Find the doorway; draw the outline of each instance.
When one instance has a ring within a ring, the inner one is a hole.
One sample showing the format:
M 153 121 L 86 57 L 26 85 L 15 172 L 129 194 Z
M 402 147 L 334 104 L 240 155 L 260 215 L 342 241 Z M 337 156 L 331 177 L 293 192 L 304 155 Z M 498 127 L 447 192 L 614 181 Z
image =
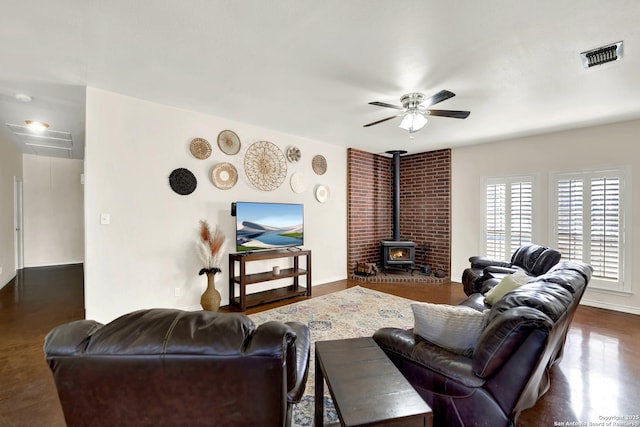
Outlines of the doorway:
M 15 238 L 14 242 L 15 254 L 15 266 L 16 270 L 20 270 L 24 268 L 24 249 L 23 226 L 23 183 L 21 177 L 14 177 L 14 222 Z

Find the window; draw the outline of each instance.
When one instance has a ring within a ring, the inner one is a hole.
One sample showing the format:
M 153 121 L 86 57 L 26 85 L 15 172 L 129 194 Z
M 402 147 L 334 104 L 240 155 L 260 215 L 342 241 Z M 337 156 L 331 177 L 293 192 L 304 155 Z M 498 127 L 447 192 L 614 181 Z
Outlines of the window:
M 520 246 L 526 243 L 531 243 L 533 238 L 533 177 L 518 177 L 516 178 L 491 178 L 486 180 L 485 189 L 486 204 L 484 229 L 485 255 L 490 258 L 501 260 L 509 260 L 513 252 Z
M 629 291 L 629 282 L 625 276 L 625 254 L 627 253 L 624 242 L 625 220 L 627 216 L 625 210 L 625 201 L 628 197 L 625 193 L 625 184 L 629 172 L 625 169 L 556 174 L 551 182 L 554 186 L 552 205 L 554 209 L 554 230 L 552 239 L 565 260 L 583 261 L 591 265 L 594 270 L 590 287 L 612 290 Z

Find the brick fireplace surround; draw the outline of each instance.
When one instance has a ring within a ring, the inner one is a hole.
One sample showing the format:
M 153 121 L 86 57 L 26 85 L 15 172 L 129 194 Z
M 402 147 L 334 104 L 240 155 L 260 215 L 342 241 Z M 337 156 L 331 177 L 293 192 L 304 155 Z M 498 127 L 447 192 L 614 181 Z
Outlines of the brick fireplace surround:
M 450 277 L 451 205 L 450 177 L 451 173 L 451 150 L 445 149 L 429 152 L 402 156 L 400 162 L 400 237 L 416 242 L 416 267 L 421 268 L 425 263 L 424 244 L 428 244 L 427 258 L 426 263 L 433 269 L 443 269 L 446 276 Z M 353 272 L 358 261 L 379 263 L 380 251 L 380 240 L 391 238 L 393 225 L 393 194 L 392 181 L 393 165 L 390 157 L 348 148 L 348 274 Z

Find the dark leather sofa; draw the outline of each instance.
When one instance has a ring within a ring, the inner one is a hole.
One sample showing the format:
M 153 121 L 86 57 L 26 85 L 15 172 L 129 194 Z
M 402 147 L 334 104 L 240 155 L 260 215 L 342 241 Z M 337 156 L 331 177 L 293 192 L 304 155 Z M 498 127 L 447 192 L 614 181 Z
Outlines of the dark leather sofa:
M 561 258 L 561 254 L 557 250 L 535 244 L 530 244 L 519 247 L 512 255 L 510 262 L 506 262 L 490 259 L 486 257 L 476 256 L 469 258 L 471 266 L 463 271 L 462 282 L 465 293 L 468 295 L 478 292 L 486 293 L 489 287 L 485 285 L 485 281 L 492 279 L 502 279 L 505 275 L 513 273 L 517 271 L 521 271 L 532 277 L 542 275 L 559 262 Z
M 529 282 L 506 294 L 491 307 L 486 304 L 482 293 L 474 293 L 461 303 L 477 310 L 489 309 L 487 326 L 482 333 L 470 357 L 451 352 L 428 341 L 408 330 L 393 328 L 382 328 L 374 333 L 374 339 L 434 411 L 434 426 L 481 426 L 494 427 L 515 425 L 518 415 L 525 409 L 532 407 L 549 388 L 549 369 L 560 360 L 568 329 L 579 302 L 591 277 L 592 269 L 587 263 L 561 262 L 542 275 L 532 278 Z
M 127 314 L 105 325 L 89 320 L 76 321 L 56 327 L 46 337 L 44 347 L 47 361 L 52 371 L 67 426 L 261 426 L 290 426 L 292 406 L 302 398 L 307 380 L 310 352 L 310 336 L 306 326 L 299 323 L 267 322 L 256 327 L 249 317 L 239 313 L 190 312 L 170 309 L 150 309 Z

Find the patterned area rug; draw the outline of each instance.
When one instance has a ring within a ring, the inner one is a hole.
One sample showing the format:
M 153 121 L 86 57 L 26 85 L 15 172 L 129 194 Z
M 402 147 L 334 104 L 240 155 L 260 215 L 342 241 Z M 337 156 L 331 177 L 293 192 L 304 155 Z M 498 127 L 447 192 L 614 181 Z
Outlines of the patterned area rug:
M 307 325 L 310 330 L 312 343 L 316 341 L 372 336 L 375 331 L 382 327 L 396 327 L 408 329 L 413 327 L 414 320 L 410 305 L 413 301 L 392 295 L 356 286 L 345 290 L 255 314 L 249 316 L 256 325 L 272 320 L 283 322 L 290 321 L 297 321 Z M 314 353 L 315 349 L 312 344 L 310 367 L 305 393 L 300 403 L 294 408 L 292 424 L 295 427 L 308 427 L 313 425 L 314 405 Z M 339 422 L 328 392 L 325 390 L 325 424 Z

